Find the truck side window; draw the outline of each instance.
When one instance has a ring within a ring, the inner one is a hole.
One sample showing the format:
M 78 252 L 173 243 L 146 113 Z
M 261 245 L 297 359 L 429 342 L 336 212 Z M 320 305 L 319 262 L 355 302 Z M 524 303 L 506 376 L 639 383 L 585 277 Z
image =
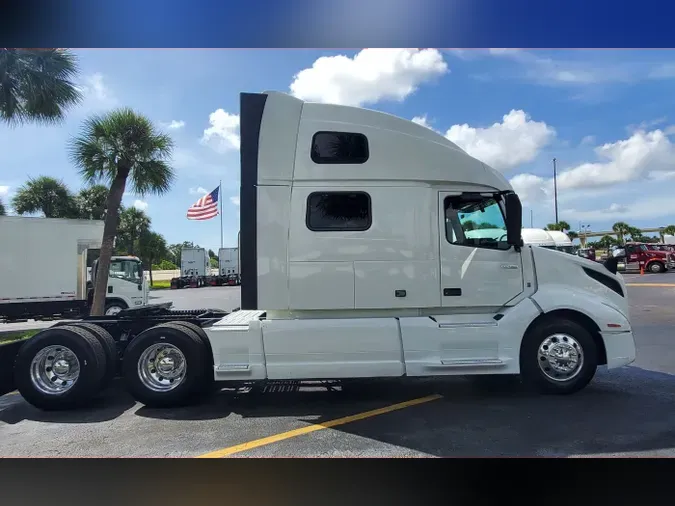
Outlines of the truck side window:
M 368 141 L 365 135 L 358 133 L 336 132 L 324 132 L 316 132 L 312 138 L 311 157 L 314 162 L 318 164 L 361 164 L 366 162 L 369 157 L 369 152 Z
M 446 197 L 444 202 L 446 226 L 446 237 L 449 242 L 455 245 L 496 249 L 508 249 L 506 225 L 500 202 L 495 197 L 483 197 L 477 196 L 475 200 L 468 200 L 463 197 Z
M 309 195 L 307 200 L 306 225 L 311 231 L 364 231 L 369 229 L 372 223 L 371 200 L 369 195 L 364 192 L 337 192 L 316 192 Z

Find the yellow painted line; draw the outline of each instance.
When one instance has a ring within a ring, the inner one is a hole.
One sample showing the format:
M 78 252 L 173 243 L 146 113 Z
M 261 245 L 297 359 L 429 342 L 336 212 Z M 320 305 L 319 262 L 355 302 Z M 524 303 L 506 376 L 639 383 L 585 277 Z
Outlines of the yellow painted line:
M 315 424 L 252 441 L 218 450 L 201 455 L 195 458 L 222 458 L 230 455 L 281 441 L 320 430 L 337 426 L 365 419 L 436 400 L 442 398 L 442 395 L 436 394 L 414 399 L 385 407 L 365 412 L 332 420 L 319 424 Z
M 675 283 L 626 283 L 627 286 L 648 287 L 675 287 Z
M 19 395 L 19 392 L 17 391 L 14 391 L 4 394 L 6 396 Z

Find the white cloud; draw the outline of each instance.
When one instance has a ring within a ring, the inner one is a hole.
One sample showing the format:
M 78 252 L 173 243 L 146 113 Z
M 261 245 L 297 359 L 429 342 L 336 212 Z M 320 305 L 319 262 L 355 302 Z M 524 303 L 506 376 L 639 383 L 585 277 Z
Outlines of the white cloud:
M 580 143 L 580 145 L 590 145 L 594 144 L 596 140 L 595 136 L 591 135 L 586 135 L 588 136 L 583 137 Z
M 139 210 L 143 211 L 147 209 L 149 205 L 147 202 L 138 199 L 134 201 L 133 206 L 134 207 Z
M 163 122 L 159 124 L 165 128 L 175 130 L 183 128 L 185 126 L 185 122 L 181 120 L 172 120 L 171 122 L 167 123 Z
M 234 196 L 230 197 L 230 200 L 233 205 L 238 206 L 240 205 L 240 197 L 238 196 Z
M 189 189 L 189 193 L 195 195 L 204 195 L 210 192 L 207 191 L 207 190 L 202 187 L 199 187 L 195 188 L 191 188 Z
M 240 146 L 240 137 L 239 133 L 240 121 L 239 115 L 229 113 L 220 108 L 209 115 L 209 119 L 210 127 L 204 130 L 202 139 L 202 143 L 209 146 L 218 152 L 222 153 L 233 150 L 238 150 Z
M 10 186 L 4 185 L 0 185 L 0 196 L 6 196 L 9 194 Z
M 629 222 L 642 219 L 654 219 L 659 218 L 669 221 L 665 225 L 673 221 L 672 218 L 675 213 L 675 200 L 670 196 L 667 195 L 663 196 L 650 196 L 641 200 L 637 200 L 625 205 L 614 203 L 605 208 L 590 210 L 563 209 L 560 214 L 571 220 L 596 221 L 609 222 L 621 220 Z
M 634 133 L 630 138 L 612 143 L 608 143 L 595 148 L 596 155 L 601 161 L 584 163 L 561 172 L 558 177 L 559 188 L 564 189 L 599 187 L 634 181 L 645 178 L 648 174 L 660 172 L 669 172 L 675 165 L 675 146 L 662 131 L 658 129 L 650 132 L 640 130 Z
M 363 49 L 352 58 L 343 55 L 323 57 L 316 60 L 311 67 L 297 73 L 289 88 L 293 95 L 304 100 L 318 102 L 357 106 L 376 103 L 383 100 L 402 101 L 417 90 L 420 85 L 447 73 L 448 67 L 440 51 L 433 49 Z
M 432 129 L 432 127 L 429 122 L 426 114 L 422 116 L 417 116 L 413 117 L 411 121 L 419 125 L 423 126 L 427 128 Z
M 549 186 L 553 186 L 542 177 L 531 174 L 520 174 L 515 176 L 509 181 L 513 188 L 523 202 L 532 203 L 536 203 L 540 202 L 544 199 L 548 198 L 550 191 Z
M 626 184 L 638 181 L 672 181 L 675 177 L 675 146 L 661 130 L 646 132 L 642 130 L 634 133 L 630 138 L 599 146 L 594 149 L 599 161 L 582 163 L 559 172 L 557 179 L 559 201 L 564 200 L 580 200 L 593 201 L 602 196 L 616 198 L 616 192 L 624 190 L 628 193 L 634 193 L 634 187 Z M 524 202 L 539 203 L 544 199 L 551 200 L 553 193 L 553 182 L 551 178 L 530 174 L 518 174 L 509 181 Z M 607 207 L 603 212 L 616 214 L 622 212 L 616 205 Z M 587 212 L 571 210 L 583 219 L 591 219 Z
M 511 110 L 508 114 L 504 115 L 501 123 L 497 123 L 485 128 L 472 127 L 467 124 L 453 125 L 446 133 L 446 137 L 471 155 L 498 170 L 509 170 L 521 164 L 533 161 L 542 148 L 551 142 L 556 134 L 555 130 L 544 122 L 538 122 L 531 119 L 528 114 L 521 110 Z
M 99 73 L 92 74 L 94 75 L 85 76 L 83 80 L 84 82 L 82 89 L 85 95 L 92 97 L 98 100 L 104 101 L 111 98 L 109 87 L 105 83 L 103 74 Z

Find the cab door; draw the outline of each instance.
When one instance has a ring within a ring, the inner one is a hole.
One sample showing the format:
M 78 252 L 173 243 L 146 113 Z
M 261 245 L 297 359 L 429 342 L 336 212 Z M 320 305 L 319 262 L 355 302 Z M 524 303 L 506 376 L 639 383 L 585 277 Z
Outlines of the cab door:
M 438 200 L 439 212 L 441 301 L 443 307 L 501 307 L 524 291 L 523 273 L 521 253 L 508 245 L 503 202 L 501 196 L 488 194 L 464 194 L 440 191 Z

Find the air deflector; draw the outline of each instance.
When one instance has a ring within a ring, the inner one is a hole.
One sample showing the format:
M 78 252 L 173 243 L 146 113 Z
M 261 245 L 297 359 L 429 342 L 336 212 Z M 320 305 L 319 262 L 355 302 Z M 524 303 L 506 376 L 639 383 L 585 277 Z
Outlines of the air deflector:
M 241 288 L 241 310 L 253 310 L 258 309 L 257 278 L 257 193 L 259 141 L 262 118 L 267 98 L 267 94 L 247 93 L 240 93 L 240 231 L 240 266 Z

